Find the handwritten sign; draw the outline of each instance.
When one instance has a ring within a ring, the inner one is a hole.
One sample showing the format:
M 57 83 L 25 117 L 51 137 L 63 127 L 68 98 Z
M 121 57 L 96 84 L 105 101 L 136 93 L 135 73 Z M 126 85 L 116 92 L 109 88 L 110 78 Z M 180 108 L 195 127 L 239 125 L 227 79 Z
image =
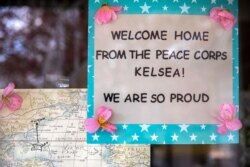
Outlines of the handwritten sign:
M 117 140 L 112 140 L 107 134 L 100 132 L 101 139 L 97 142 L 92 140 L 90 134 L 88 142 L 93 143 L 158 143 L 174 144 L 185 143 L 238 143 L 237 136 L 234 141 L 227 141 L 225 136 L 220 136 L 216 131 L 217 120 L 213 117 L 218 113 L 218 106 L 223 103 L 238 103 L 237 59 L 237 34 L 236 29 L 227 31 L 209 18 L 209 10 L 216 5 L 205 1 L 193 3 L 186 1 L 186 3 L 159 1 L 151 3 L 147 1 L 138 3 L 133 1 L 119 1 L 119 5 L 128 7 L 127 11 L 121 13 L 116 21 L 103 25 L 95 24 L 93 19 L 91 24 L 93 37 L 90 33 L 89 70 L 89 106 L 90 118 L 99 106 L 106 106 L 111 107 L 114 113 L 111 122 L 118 125 Z M 237 11 L 236 2 L 232 5 L 223 0 L 223 4 L 233 11 Z M 215 135 L 219 140 L 209 140 L 211 135 Z M 99 7 L 97 3 L 91 2 L 90 7 Z M 158 6 L 168 6 L 167 11 Z M 197 136 L 191 142 L 190 138 L 191 135 Z M 188 9 L 183 11 L 183 5 Z M 206 5 L 206 11 L 201 9 Z M 146 5 L 148 10 L 143 12 Z M 138 5 L 136 9 L 132 4 Z M 234 132 L 236 137 L 238 132 Z M 139 136 L 137 141 L 135 136 Z

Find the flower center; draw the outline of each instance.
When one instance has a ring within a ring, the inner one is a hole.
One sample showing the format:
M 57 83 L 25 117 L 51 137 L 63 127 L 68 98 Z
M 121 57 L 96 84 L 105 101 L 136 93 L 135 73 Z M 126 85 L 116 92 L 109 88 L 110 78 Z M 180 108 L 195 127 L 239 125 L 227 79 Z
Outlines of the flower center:
M 8 97 L 6 97 L 2 95 L 2 99 L 5 104 L 8 104 L 10 102 Z
M 105 124 L 105 119 L 104 119 L 101 117 L 99 117 L 98 120 L 98 122 L 100 125 L 101 126 Z
M 232 120 L 233 119 L 233 115 L 231 114 L 229 114 L 231 112 L 228 110 L 226 110 L 226 114 L 227 112 L 228 114 L 225 115 L 226 119 L 228 120 Z

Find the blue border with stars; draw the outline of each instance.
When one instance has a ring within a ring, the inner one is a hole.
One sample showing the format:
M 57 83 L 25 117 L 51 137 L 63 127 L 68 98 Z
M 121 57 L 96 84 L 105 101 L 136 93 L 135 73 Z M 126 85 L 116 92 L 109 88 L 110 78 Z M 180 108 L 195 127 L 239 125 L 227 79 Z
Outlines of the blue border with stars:
M 147 124 L 117 124 L 118 130 L 114 135 L 102 130 L 97 131 L 95 134 L 87 134 L 87 142 L 90 144 L 226 144 L 239 143 L 239 131 L 230 132 L 225 135 L 221 135 L 217 133 L 217 125 L 213 124 Z M 94 35 L 95 37 L 94 31 L 95 27 L 94 16 L 96 11 L 100 8 L 102 4 L 107 3 L 110 5 L 119 6 L 123 6 L 123 10 L 120 14 L 164 14 L 199 15 L 209 15 L 209 10 L 215 7 L 222 7 L 229 10 L 232 13 L 238 18 L 238 0 L 89 0 L 88 35 L 88 110 L 87 114 L 88 118 L 93 117 L 94 111 Z M 238 24 L 236 24 L 232 30 L 233 36 L 233 88 L 233 100 L 235 105 L 239 106 L 239 78 L 238 33 Z

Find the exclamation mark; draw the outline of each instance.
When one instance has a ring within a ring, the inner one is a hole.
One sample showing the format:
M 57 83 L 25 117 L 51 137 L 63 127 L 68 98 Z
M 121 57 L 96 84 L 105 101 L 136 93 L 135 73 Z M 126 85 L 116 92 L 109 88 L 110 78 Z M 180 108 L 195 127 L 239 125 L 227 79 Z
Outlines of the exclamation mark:
M 182 75 L 184 78 L 185 71 L 183 67 L 182 70 Z

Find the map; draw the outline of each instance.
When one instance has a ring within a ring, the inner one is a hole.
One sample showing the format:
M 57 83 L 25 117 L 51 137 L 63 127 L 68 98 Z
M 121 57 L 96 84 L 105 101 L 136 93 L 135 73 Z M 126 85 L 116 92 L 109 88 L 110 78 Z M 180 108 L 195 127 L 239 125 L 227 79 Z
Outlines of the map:
M 0 112 L 0 167 L 145 167 L 150 166 L 150 147 L 147 145 L 88 145 L 86 142 L 86 134 L 83 127 L 83 122 L 86 116 L 87 107 L 86 96 L 86 89 L 20 89 L 16 91 L 23 97 L 24 101 L 21 109 L 15 112 L 11 112 L 6 109 Z

